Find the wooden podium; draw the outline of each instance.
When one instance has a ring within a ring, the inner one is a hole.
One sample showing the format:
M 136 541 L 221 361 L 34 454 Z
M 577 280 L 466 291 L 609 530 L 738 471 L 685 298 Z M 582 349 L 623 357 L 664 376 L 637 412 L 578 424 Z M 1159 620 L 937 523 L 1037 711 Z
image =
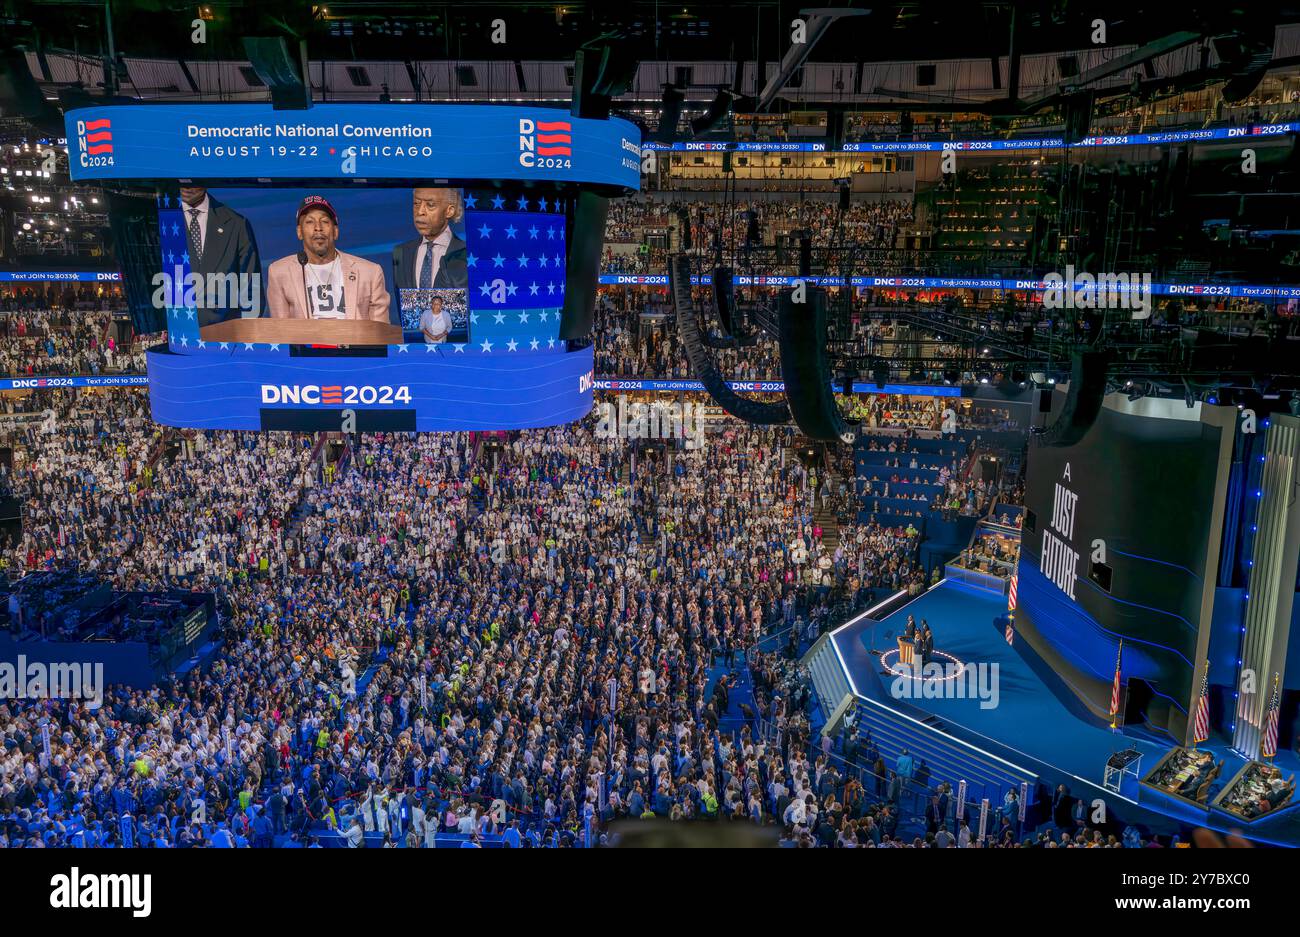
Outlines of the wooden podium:
M 245 319 L 233 319 L 200 328 L 200 338 L 206 342 L 294 344 L 359 345 L 377 346 L 403 343 L 403 330 L 392 323 L 366 320 L 345 320 L 278 318 L 249 318 Z
M 915 658 L 915 642 L 904 637 L 898 637 L 899 659 L 899 663 L 904 665 L 913 666 Z

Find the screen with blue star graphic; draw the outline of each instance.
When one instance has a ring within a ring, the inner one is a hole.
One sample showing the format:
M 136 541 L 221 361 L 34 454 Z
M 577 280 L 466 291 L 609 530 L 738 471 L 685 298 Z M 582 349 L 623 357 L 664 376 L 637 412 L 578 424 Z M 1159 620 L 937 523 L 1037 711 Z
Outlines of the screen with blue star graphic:
M 181 354 L 229 350 L 228 331 L 220 325 L 233 319 L 318 319 L 309 339 L 315 343 L 357 344 L 336 339 L 337 322 L 358 319 L 391 325 L 388 345 L 447 344 L 449 354 L 528 354 L 561 349 L 560 320 L 565 292 L 567 203 L 560 195 L 498 189 L 468 191 L 431 187 L 325 190 L 224 188 L 208 190 L 196 187 L 158 196 L 164 289 L 158 290 L 167 306 L 171 349 Z M 321 238 L 303 225 L 315 216 L 330 230 Z M 239 342 L 256 350 L 285 342 Z M 336 256 L 343 267 L 328 277 Z
M 415 186 L 338 188 L 179 188 L 157 195 L 163 282 L 156 300 L 168 309 L 168 351 L 149 356 L 154 419 L 169 425 L 262 429 L 327 426 L 331 412 L 354 408 L 368 412 L 362 423 L 373 428 L 436 430 L 556 425 L 577 418 L 591 408 L 591 349 L 573 350 L 560 338 L 573 196 L 557 190 L 495 185 L 466 189 Z M 373 328 L 367 339 L 342 331 L 359 323 Z
M 495 191 L 473 191 L 466 195 L 466 237 L 471 340 L 485 353 L 504 349 L 507 353 L 545 351 L 560 347 L 560 315 L 564 300 L 566 259 L 566 205 L 556 196 Z

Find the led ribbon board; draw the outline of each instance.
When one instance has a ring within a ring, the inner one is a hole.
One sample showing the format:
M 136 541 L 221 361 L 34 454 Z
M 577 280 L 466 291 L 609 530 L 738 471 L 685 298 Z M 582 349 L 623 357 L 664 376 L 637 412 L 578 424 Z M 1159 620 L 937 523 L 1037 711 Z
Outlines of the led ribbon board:
M 1300 132 L 1300 122 L 1278 122 L 1280 123 L 1142 133 L 1097 135 L 1087 137 L 1068 145 L 1063 137 L 1020 137 L 1008 139 L 952 140 L 892 140 L 843 143 L 839 149 L 829 150 L 824 142 L 748 141 L 696 141 L 668 143 L 646 142 L 645 149 L 672 152 L 715 152 L 722 151 L 768 153 L 808 152 L 813 153 L 839 152 L 846 153 L 911 153 L 952 151 L 971 152 L 1007 152 L 1044 149 L 1088 148 L 1141 145 L 1165 145 L 1181 143 L 1216 142 L 1283 136 Z
M 690 392 L 703 392 L 705 386 L 699 381 L 680 379 L 663 380 L 640 378 L 597 378 L 594 383 L 595 390 L 604 392 L 629 391 Z M 864 382 L 854 382 L 853 394 L 884 394 L 926 396 L 961 396 L 960 387 L 940 385 L 885 384 L 881 386 Z M 727 386 L 735 392 L 757 392 L 784 393 L 785 385 L 783 381 L 727 381 Z
M 848 277 L 848 285 L 859 288 L 889 288 L 999 290 L 1027 292 L 1043 292 L 1050 285 L 1041 280 L 964 277 L 912 277 L 878 276 L 868 274 Z M 1300 285 L 1196 284 L 1172 284 L 1152 283 L 1150 293 L 1157 296 L 1228 297 L 1263 299 L 1287 299 L 1300 298 Z M 786 287 L 800 280 L 814 285 L 841 287 L 845 285 L 845 278 L 836 276 L 767 275 L 763 276 L 735 275 L 732 282 L 737 286 Z M 600 285 L 631 285 L 668 286 L 668 277 L 663 274 L 611 274 L 600 274 L 598 281 Z M 691 276 L 692 285 L 711 285 L 713 277 L 709 274 Z M 1120 293 L 1129 292 L 1127 287 L 1117 283 L 1115 291 Z
M 121 272 L 89 271 L 0 271 L 0 282 L 121 282 Z
M 553 181 L 638 189 L 640 177 L 640 133 L 634 125 L 623 119 L 596 120 L 572 117 L 566 110 L 489 105 L 433 104 L 319 104 L 302 111 L 275 111 L 270 104 L 185 104 L 110 105 L 72 109 L 64 116 L 73 181 L 176 179 L 309 179 L 313 180 L 398 179 Z

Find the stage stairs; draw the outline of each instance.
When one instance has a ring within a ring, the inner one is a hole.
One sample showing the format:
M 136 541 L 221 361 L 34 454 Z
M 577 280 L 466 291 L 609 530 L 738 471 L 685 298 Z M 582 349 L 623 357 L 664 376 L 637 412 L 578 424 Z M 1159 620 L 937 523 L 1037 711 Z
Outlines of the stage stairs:
M 1031 804 L 1038 784 L 1038 773 L 1019 766 L 949 735 L 942 720 L 920 712 L 914 717 L 894 708 L 859 695 L 852 710 L 854 723 L 863 739 L 869 734 L 892 771 L 905 748 L 912 754 L 918 767 L 923 758 L 930 769 L 929 787 L 946 780 L 956 792 L 961 781 L 967 781 L 967 801 L 977 805 L 982 797 L 989 797 L 991 806 L 1000 806 L 1008 789 L 1020 790 L 1027 781 Z M 800 661 L 807 668 L 820 705 L 829 713 L 853 690 L 829 633 L 818 639 Z M 893 677 L 885 676 L 881 680 L 892 681 Z
M 982 798 L 988 798 L 992 808 L 1000 808 L 1008 789 L 1020 792 L 1027 783 L 1029 803 L 1033 802 L 1039 782 L 1038 773 L 1014 764 L 958 739 L 944 731 L 944 722 L 931 716 L 924 719 L 915 718 L 869 698 L 859 698 L 853 711 L 855 724 L 862 738 L 870 737 L 892 770 L 905 749 L 912 755 L 918 768 L 923 760 L 929 769 L 929 787 L 946 780 L 955 793 L 963 779 L 967 784 L 967 802 L 978 805 Z

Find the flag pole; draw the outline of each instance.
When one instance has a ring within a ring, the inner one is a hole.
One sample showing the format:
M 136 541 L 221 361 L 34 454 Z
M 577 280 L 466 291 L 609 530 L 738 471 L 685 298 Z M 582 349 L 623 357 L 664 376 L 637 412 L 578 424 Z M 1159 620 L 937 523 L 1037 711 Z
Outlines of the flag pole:
M 1193 729 L 1193 741 L 1192 750 L 1196 751 L 1200 741 L 1209 740 L 1208 683 L 1208 674 L 1210 663 L 1208 657 L 1204 663 L 1203 675 L 1198 694 Z
M 1015 632 L 1014 619 L 1014 613 L 1017 607 L 1017 594 L 1018 576 L 1014 575 L 1009 579 L 1008 594 L 1007 625 L 1005 631 L 1005 639 L 1009 645 L 1013 644 Z
M 1123 642 L 1122 637 L 1119 644 L 1111 702 L 1111 729 L 1118 731 L 1118 724 L 1120 704 L 1121 669 Z
M 1261 756 L 1271 765 L 1276 756 L 1280 714 L 1279 682 L 1280 674 L 1275 671 L 1269 706 L 1265 716 L 1265 728 L 1261 748 Z

